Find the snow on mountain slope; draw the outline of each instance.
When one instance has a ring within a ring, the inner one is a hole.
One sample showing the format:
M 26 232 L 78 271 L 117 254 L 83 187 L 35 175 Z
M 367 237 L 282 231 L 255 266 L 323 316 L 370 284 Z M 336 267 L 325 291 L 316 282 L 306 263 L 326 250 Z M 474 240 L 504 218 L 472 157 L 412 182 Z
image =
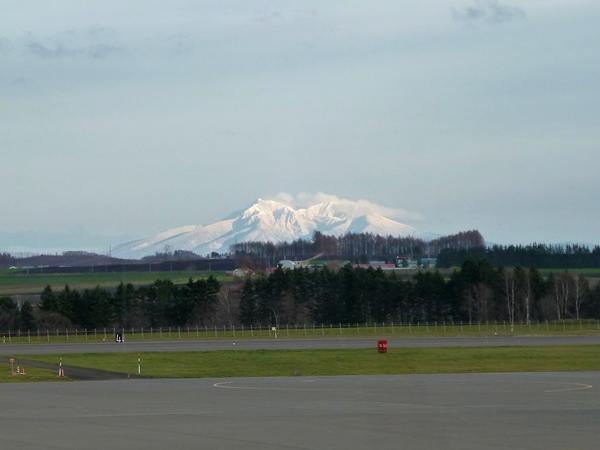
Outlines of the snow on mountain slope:
M 112 249 L 113 256 L 136 259 L 159 252 L 179 250 L 189 250 L 203 256 L 212 252 L 225 253 L 229 251 L 229 247 L 237 242 L 254 241 L 288 242 L 298 239 L 311 239 L 314 232 L 319 231 L 325 234 L 338 236 L 348 233 L 362 233 L 367 232 L 384 236 L 390 235 L 397 236 L 417 235 L 418 231 L 414 228 L 395 221 L 374 212 L 364 205 L 339 204 L 328 201 L 298 209 L 277 201 L 259 199 L 246 209 L 235 212 L 223 220 L 206 226 L 187 226 L 170 229 L 156 235 L 120 244 Z

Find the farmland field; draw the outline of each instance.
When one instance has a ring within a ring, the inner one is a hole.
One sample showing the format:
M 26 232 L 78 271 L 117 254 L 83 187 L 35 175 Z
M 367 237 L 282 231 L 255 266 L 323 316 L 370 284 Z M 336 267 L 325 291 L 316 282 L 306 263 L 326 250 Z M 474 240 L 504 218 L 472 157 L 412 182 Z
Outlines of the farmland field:
M 170 279 L 176 284 L 184 284 L 191 278 L 195 280 L 212 275 L 220 281 L 232 280 L 226 276 L 225 271 L 186 271 L 152 272 L 105 272 L 70 274 L 28 274 L 22 271 L 0 270 L 0 296 L 21 295 L 36 295 L 41 293 L 45 286 L 50 285 L 54 291 L 61 290 L 67 284 L 72 288 L 81 290 L 98 286 L 108 289 L 114 288 L 122 282 L 126 284 L 130 283 L 136 287 L 150 284 L 158 279 Z
M 99 266 L 95 272 L 60 274 L 28 274 L 26 270 L 17 270 L 0 269 L 0 296 L 29 295 L 38 296 L 46 285 L 50 285 L 54 291 L 61 290 L 67 284 L 72 288 L 81 290 L 98 286 L 108 289 L 114 288 L 122 282 L 126 284 L 130 283 L 137 287 L 150 284 L 158 279 L 170 279 L 176 284 L 185 284 L 190 278 L 194 280 L 212 275 L 220 281 L 233 281 L 232 277 L 226 275 L 226 271 L 199 271 L 195 270 L 177 271 L 162 271 L 150 272 L 146 271 L 134 272 L 107 272 L 105 266 Z M 573 273 L 581 273 L 590 280 L 590 284 L 593 288 L 600 278 L 600 268 L 598 269 L 567 269 Z M 411 278 L 418 270 L 395 270 L 396 275 L 405 278 Z M 540 271 L 545 278 L 552 273 L 564 272 L 566 269 L 545 269 Z M 442 276 L 446 278 L 450 277 L 455 268 L 450 269 L 438 269 Z M 434 269 L 420 269 L 424 270 L 436 270 Z

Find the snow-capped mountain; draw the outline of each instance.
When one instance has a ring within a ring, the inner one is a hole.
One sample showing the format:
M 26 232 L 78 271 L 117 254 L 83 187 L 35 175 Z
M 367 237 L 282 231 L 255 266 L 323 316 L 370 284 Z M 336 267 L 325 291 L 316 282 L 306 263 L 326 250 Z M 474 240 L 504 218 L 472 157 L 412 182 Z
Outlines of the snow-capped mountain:
M 120 244 L 112 249 L 112 256 L 137 259 L 160 252 L 164 252 L 166 247 L 171 250 L 188 250 L 203 256 L 212 252 L 227 253 L 231 245 L 241 242 L 253 241 L 290 242 L 297 239 L 311 239 L 316 230 L 324 234 L 337 236 L 349 233 L 370 233 L 382 235 L 405 236 L 418 234 L 416 229 L 385 217 L 371 210 L 368 206 L 348 203 L 336 203 L 328 201 L 297 209 L 278 201 L 259 199 L 247 209 L 238 211 L 221 221 L 206 226 L 194 225 L 170 229 L 156 235 Z

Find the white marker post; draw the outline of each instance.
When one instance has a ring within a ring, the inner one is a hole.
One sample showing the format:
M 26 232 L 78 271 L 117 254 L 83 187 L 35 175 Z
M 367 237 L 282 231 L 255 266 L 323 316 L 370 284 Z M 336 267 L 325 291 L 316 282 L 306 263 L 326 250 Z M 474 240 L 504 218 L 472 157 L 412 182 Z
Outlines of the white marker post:
M 12 358 L 10 359 L 11 367 L 11 374 L 14 375 L 14 360 L 15 362 L 14 358 Z
M 142 355 L 138 354 L 138 374 L 141 374 L 141 356 Z
M 62 374 L 62 358 L 60 358 L 59 367 L 58 376 L 60 377 Z

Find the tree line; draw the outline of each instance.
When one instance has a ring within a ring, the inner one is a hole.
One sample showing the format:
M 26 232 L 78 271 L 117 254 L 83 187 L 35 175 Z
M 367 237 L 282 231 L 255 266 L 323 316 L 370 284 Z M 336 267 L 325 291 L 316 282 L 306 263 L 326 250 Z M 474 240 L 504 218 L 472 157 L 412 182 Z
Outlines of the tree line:
M 234 244 L 230 248 L 230 253 L 239 256 L 249 256 L 257 260 L 275 261 L 287 258 L 305 259 L 317 254 L 322 254 L 328 257 L 332 257 L 348 259 L 354 262 L 365 262 L 369 259 L 379 259 L 393 261 L 399 256 L 421 257 L 428 256 L 436 257 L 442 249 L 449 248 L 465 249 L 484 248 L 485 243 L 481 234 L 476 230 L 472 230 L 438 238 L 428 241 L 416 237 L 384 236 L 371 233 L 349 233 L 339 236 L 326 235 L 318 231 L 314 232 L 311 240 L 298 239 L 291 242 L 243 242 Z
M 419 271 L 409 278 L 378 269 L 361 269 L 347 265 L 336 271 L 325 269 L 313 271 L 299 269 L 288 271 L 278 269 L 271 276 L 247 279 L 240 294 L 239 317 L 242 324 L 317 323 L 428 322 L 471 322 L 506 321 L 511 323 L 550 320 L 600 318 L 600 285 L 592 288 L 584 275 L 563 271 L 544 278 L 535 267 L 528 269 L 517 267 L 513 269 L 493 265 L 487 260 L 476 261 L 469 259 L 446 279 L 437 271 Z
M 150 285 L 137 288 L 130 284 L 120 283 L 113 291 L 97 286 L 91 289 L 80 290 L 70 288 L 67 284 L 61 291 L 55 292 L 48 284 L 40 294 L 40 301 L 35 310 L 28 302 L 24 302 L 18 309 L 10 297 L 0 303 L 0 329 L 34 330 L 41 328 L 66 328 L 74 326 L 84 329 L 93 329 L 107 327 L 158 327 L 194 325 L 212 323 L 215 319 L 214 315 L 221 290 L 221 285 L 214 276 L 210 276 L 204 279 L 190 280 L 184 285 L 176 285 L 170 279 L 157 280 Z M 24 321 L 24 311 L 32 312 Z
M 584 245 L 575 244 L 561 245 L 552 245 L 536 243 L 528 245 L 516 245 L 466 248 L 448 247 L 440 250 L 437 260 L 437 266 L 443 268 L 459 266 L 468 258 L 472 258 L 476 260 L 486 259 L 495 265 L 500 265 L 512 267 L 520 266 L 524 267 L 553 268 L 567 268 L 576 269 L 600 267 L 600 246 L 589 247 Z

